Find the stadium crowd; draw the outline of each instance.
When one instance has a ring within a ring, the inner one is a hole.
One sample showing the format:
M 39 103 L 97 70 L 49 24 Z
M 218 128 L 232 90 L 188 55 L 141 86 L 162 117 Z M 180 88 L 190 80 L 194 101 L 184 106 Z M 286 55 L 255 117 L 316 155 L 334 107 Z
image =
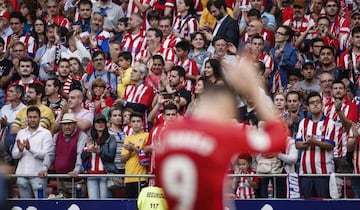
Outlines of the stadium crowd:
M 354 0 L 124 0 L 0 0 L 0 114 L 1 134 L 0 152 L 1 160 L 11 166 L 9 172 L 24 175 L 37 175 L 37 178 L 19 177 L 16 182 L 20 198 L 36 198 L 39 185 L 46 189 L 48 173 L 67 174 L 76 178 L 75 182 L 89 198 L 129 197 L 135 199 L 138 195 L 138 181 L 143 186 L 155 184 L 153 180 L 126 177 L 123 181 L 103 177 L 77 178 L 79 173 L 100 174 L 154 174 L 156 140 L 164 127 L 176 118 L 190 116 L 199 101 L 199 96 L 207 87 L 227 85 L 230 78 L 226 77 L 224 65 L 236 62 L 238 53 L 247 55 L 257 65 L 259 81 L 263 82 L 259 92 L 267 106 L 274 106 L 274 110 L 289 128 L 288 145 L 283 153 L 259 154 L 240 154 L 230 165 L 229 173 L 247 174 L 256 173 L 295 173 L 303 174 L 360 173 L 360 144 L 358 140 L 360 95 L 360 0 Z M 230 194 L 236 198 L 267 197 L 268 178 L 243 177 L 232 180 Z M 299 182 L 302 196 L 306 198 L 316 197 L 329 198 L 329 177 L 301 177 Z M 252 99 L 242 95 L 237 97 L 239 113 L 236 122 L 262 130 L 262 120 L 257 115 Z M 70 179 L 57 179 L 57 192 L 68 198 L 75 193 Z M 286 198 L 286 179 L 279 178 L 276 187 L 277 197 Z M 360 177 L 350 179 L 354 197 L 360 198 Z M 263 166 L 270 163 L 271 168 Z

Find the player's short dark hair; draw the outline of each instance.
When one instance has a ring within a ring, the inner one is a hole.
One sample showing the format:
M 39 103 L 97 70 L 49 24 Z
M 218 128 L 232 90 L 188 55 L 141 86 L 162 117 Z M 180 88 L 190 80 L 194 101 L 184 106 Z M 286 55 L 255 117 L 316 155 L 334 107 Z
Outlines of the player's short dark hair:
M 155 60 L 160 60 L 160 61 L 164 66 L 165 64 L 165 62 L 163 57 L 161 56 L 163 55 L 156 54 L 152 56 L 152 59 Z
M 255 17 L 260 20 L 261 18 L 261 13 L 258 9 L 252 8 L 248 11 L 248 12 L 247 16 L 250 17 Z
M 331 87 L 332 87 L 336 84 L 342 84 L 344 88 L 346 87 L 343 81 L 342 81 L 338 79 L 337 79 L 333 81 Z
M 163 34 L 161 30 L 157 28 L 151 28 L 147 30 L 150 31 L 154 31 L 155 32 L 155 36 L 156 38 L 160 37 L 160 43 L 163 39 Z
M 42 97 L 43 97 L 45 93 L 45 89 L 44 86 L 36 82 L 34 82 L 30 84 L 29 83 L 28 88 L 31 88 L 35 90 L 36 94 L 36 95 L 40 95 L 40 93 Z
M 93 6 L 93 5 L 91 1 L 87 0 L 80 0 L 78 4 L 78 8 L 80 8 L 80 5 L 90 5 L 91 9 Z
M 171 103 L 164 105 L 163 112 L 165 113 L 166 110 L 176 110 L 178 113 L 178 108 L 175 104 Z
M 22 14 L 21 12 L 14 11 L 13 13 L 12 11 L 9 17 L 9 20 L 13 18 L 17 19 L 19 20 L 21 24 L 25 23 L 25 18 Z

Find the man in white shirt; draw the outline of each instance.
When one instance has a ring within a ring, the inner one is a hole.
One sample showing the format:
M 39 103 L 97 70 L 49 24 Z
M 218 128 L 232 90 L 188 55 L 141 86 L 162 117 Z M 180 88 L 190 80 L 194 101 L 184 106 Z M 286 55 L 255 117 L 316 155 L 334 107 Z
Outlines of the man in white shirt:
M 17 113 L 23 108 L 27 106 L 21 102 L 25 92 L 23 86 L 19 85 L 13 85 L 8 88 L 7 93 L 7 100 L 9 103 L 3 106 L 0 111 L 0 122 L 2 126 L 2 127 L 11 123 L 15 120 Z
M 25 128 L 19 131 L 16 137 L 16 143 L 12 151 L 12 155 L 14 159 L 19 159 L 18 165 L 16 170 L 16 174 L 35 175 L 39 176 L 34 178 L 20 177 L 17 179 L 17 183 L 19 190 L 20 198 L 32 198 L 34 194 L 36 199 L 38 196 L 37 189 L 42 188 L 44 197 L 47 197 L 46 189 L 47 183 L 47 171 L 54 159 L 54 153 L 52 136 L 50 131 L 40 126 L 40 119 L 41 113 L 39 107 L 32 106 L 27 109 L 27 120 L 28 126 Z

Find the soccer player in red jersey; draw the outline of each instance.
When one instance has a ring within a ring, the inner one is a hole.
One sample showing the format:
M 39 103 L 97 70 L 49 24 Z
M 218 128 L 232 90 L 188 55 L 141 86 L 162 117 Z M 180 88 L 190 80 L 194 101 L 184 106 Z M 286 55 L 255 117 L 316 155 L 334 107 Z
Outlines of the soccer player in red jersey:
M 168 203 L 169 210 L 197 210 L 201 209 L 212 210 L 219 210 L 224 209 L 223 192 L 224 187 L 223 183 L 231 157 L 236 153 L 252 151 L 261 152 L 274 152 L 284 150 L 286 143 L 287 129 L 266 105 L 259 96 L 260 83 L 256 76 L 257 70 L 249 62 L 250 58 L 242 58 L 239 62 L 232 63 L 224 66 L 227 82 L 234 87 L 237 91 L 253 100 L 258 113 L 266 123 L 264 130 L 260 131 L 236 124 L 232 120 L 236 115 L 236 96 L 227 86 L 217 86 L 208 88 L 200 97 L 197 105 L 191 117 L 171 123 L 164 129 L 156 146 L 156 160 L 157 166 L 155 167 L 156 181 L 164 190 Z

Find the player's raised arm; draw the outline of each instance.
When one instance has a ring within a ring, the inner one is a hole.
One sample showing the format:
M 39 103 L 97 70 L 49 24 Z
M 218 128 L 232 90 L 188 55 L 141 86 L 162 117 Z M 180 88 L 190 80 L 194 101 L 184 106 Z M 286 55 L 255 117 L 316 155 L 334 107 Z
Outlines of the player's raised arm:
M 273 110 L 272 106 L 265 102 L 264 98 L 260 96 L 261 81 L 257 78 L 258 70 L 257 63 L 252 62 L 252 59 L 245 55 L 241 56 L 238 56 L 238 61 L 233 63 L 223 63 L 224 74 L 227 82 L 243 97 L 251 100 L 261 120 L 266 121 L 262 129 L 255 131 L 251 131 L 247 132 L 250 148 L 259 151 L 266 151 L 277 152 L 282 150 L 285 148 L 287 135 L 287 129 L 284 124 L 280 121 L 279 117 Z

